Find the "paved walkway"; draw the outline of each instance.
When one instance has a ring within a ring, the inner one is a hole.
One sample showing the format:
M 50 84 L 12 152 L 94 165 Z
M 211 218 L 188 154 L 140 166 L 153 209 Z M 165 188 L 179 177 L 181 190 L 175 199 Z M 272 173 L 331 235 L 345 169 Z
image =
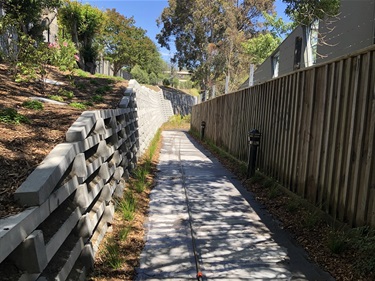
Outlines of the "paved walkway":
M 166 130 L 163 134 L 163 145 L 158 166 L 157 185 L 152 191 L 151 196 L 149 217 L 146 225 L 147 231 L 146 244 L 141 256 L 141 261 L 136 280 L 197 280 L 197 271 L 202 273 L 202 280 L 333 280 L 329 275 L 307 261 L 305 252 L 293 244 L 286 233 L 278 228 L 277 223 L 271 220 L 252 198 L 250 193 L 246 192 L 232 174 L 223 168 L 218 161 L 183 132 Z

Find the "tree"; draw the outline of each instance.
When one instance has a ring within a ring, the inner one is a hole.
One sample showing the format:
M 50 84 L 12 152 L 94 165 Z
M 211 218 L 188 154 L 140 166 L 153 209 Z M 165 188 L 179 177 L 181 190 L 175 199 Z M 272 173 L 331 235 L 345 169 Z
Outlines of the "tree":
M 243 64 L 243 60 L 240 58 L 242 53 L 242 46 L 241 41 L 249 37 L 257 32 L 256 24 L 257 18 L 262 10 L 268 10 L 272 9 L 273 0 L 264 0 L 260 1 L 252 0 L 235 1 L 221 0 L 214 1 L 208 0 L 169 0 L 169 7 L 164 9 L 158 21 L 158 25 L 162 27 L 161 32 L 157 35 L 158 43 L 163 47 L 169 48 L 169 42 L 173 40 L 175 43 L 177 51 L 173 59 L 177 62 L 180 69 L 184 67 L 193 72 L 193 79 L 198 82 L 203 90 L 207 90 L 207 87 L 211 87 L 219 81 L 224 81 L 227 76 L 227 81 L 232 80 L 240 75 L 238 72 Z
M 301 26 L 303 30 L 303 39 L 305 43 L 306 48 L 304 53 L 305 57 L 306 66 L 311 66 L 313 63 L 313 54 L 310 41 L 313 28 L 315 22 L 326 19 L 326 18 L 335 16 L 338 14 L 340 5 L 340 0 L 283 0 L 283 2 L 287 4 L 286 8 L 285 13 L 291 17 L 291 19 Z
M 246 53 L 250 56 L 251 63 L 255 65 L 255 66 L 259 66 L 263 61 L 269 57 L 280 44 L 285 36 L 289 33 L 294 24 L 295 23 L 285 23 L 282 18 L 278 18 L 276 13 L 270 14 L 263 12 L 263 16 L 265 20 L 263 24 L 264 30 L 258 35 L 250 39 L 243 43 L 244 48 Z
M 72 40 L 79 51 L 79 55 L 80 59 L 78 63 L 80 68 L 95 74 L 96 63 L 99 52 L 99 47 L 97 38 L 103 29 L 104 16 L 103 12 L 98 9 L 87 4 L 84 5 L 75 1 L 64 0 L 64 5 L 59 10 L 59 21 L 61 26 L 65 32 L 65 36 Z
M 43 21 L 42 15 L 43 11 L 48 10 L 52 10 L 58 8 L 61 4 L 61 0 L 0 0 L 0 5 L 4 10 L 5 14 L 1 16 L 1 25 L 2 29 L 7 28 L 11 26 L 15 27 L 17 34 L 21 36 L 24 35 L 30 36 L 32 39 L 38 42 L 43 41 L 43 31 L 48 28 Z

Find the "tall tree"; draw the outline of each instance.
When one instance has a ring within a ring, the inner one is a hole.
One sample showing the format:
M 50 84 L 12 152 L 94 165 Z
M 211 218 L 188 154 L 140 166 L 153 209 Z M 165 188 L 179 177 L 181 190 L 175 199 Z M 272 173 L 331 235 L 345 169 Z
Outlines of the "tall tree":
M 98 9 L 87 4 L 82 4 L 75 1 L 64 0 L 64 5 L 59 10 L 59 21 L 67 36 L 75 43 L 76 47 L 79 51 L 80 58 L 79 63 L 80 68 L 95 74 L 96 61 L 98 57 L 99 49 L 97 38 L 102 31 L 103 28 L 104 16 L 103 12 Z
M 290 31 L 294 25 L 294 23 L 285 23 L 282 18 L 278 17 L 276 13 L 270 13 L 270 14 L 263 12 L 263 16 L 265 20 L 262 25 L 264 30 L 256 36 L 250 39 L 243 43 L 244 48 L 246 53 L 250 56 L 251 63 L 258 66 L 267 58 L 271 55 L 274 50 L 279 46 L 283 39 Z
M 231 74 L 240 69 L 238 66 L 241 62 L 239 58 L 242 46 L 240 42 L 245 39 L 250 37 L 257 32 L 257 18 L 263 10 L 268 10 L 272 9 L 273 0 L 244 0 L 240 1 L 234 0 L 218 0 L 214 1 L 208 0 L 169 0 L 169 6 L 163 10 L 162 14 L 158 20 L 158 25 L 163 27 L 157 37 L 159 44 L 163 47 L 169 48 L 169 42 L 173 40 L 175 43 L 177 51 L 173 59 L 177 62 L 180 68 L 185 67 L 193 72 L 193 79 L 199 82 L 203 90 L 211 87 L 218 81 L 223 81 L 226 76 L 227 81 L 232 80 Z
M 283 0 L 283 2 L 287 4 L 286 8 L 285 13 L 290 16 L 293 21 L 302 26 L 303 32 L 303 37 L 306 48 L 304 54 L 305 58 L 306 66 L 311 66 L 313 63 L 313 54 L 310 41 L 313 28 L 312 28 L 317 21 L 324 20 L 329 17 L 333 17 L 337 15 L 339 11 L 340 5 L 340 0 Z

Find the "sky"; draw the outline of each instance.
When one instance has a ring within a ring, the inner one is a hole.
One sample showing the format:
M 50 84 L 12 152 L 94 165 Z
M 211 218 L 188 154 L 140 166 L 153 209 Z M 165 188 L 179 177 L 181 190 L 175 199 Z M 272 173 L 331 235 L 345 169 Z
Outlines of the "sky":
M 168 0 L 115 0 L 111 1 L 91 0 L 79 0 L 84 4 L 89 4 L 98 8 L 102 10 L 115 8 L 118 12 L 126 17 L 134 17 L 135 22 L 135 26 L 143 28 L 147 31 L 147 35 L 150 39 L 154 41 L 158 48 L 164 60 L 168 61 L 173 53 L 173 47 L 170 52 L 165 48 L 161 48 L 158 44 L 155 38 L 161 29 L 157 27 L 156 20 L 161 14 L 164 8 L 168 6 Z M 285 8 L 285 4 L 280 0 L 276 0 L 275 3 L 277 13 L 279 17 L 283 17 L 284 21 L 289 21 L 284 12 Z

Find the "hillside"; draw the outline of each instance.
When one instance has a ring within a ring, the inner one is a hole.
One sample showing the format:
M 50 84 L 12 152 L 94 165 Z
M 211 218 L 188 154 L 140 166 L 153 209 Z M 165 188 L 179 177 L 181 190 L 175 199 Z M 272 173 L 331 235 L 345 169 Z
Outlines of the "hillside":
M 127 81 L 109 77 L 92 75 L 78 71 L 73 74 L 61 72 L 52 67 L 48 69 L 48 79 L 64 83 L 61 85 L 41 83 L 40 81 L 15 83 L 8 65 L 0 64 L 0 167 L 0 219 L 16 213 L 22 210 L 22 206 L 18 206 L 13 200 L 13 193 L 27 177 L 52 149 L 56 145 L 64 141 L 66 131 L 84 110 L 106 109 L 116 107 L 122 96 L 127 85 Z M 40 110 L 27 108 L 24 103 L 34 97 L 41 98 L 49 98 L 52 94 L 54 99 L 63 99 L 66 105 L 43 103 L 44 108 Z M 9 122 L 9 118 L 13 118 L 22 123 Z M 67 105 L 71 103 L 77 107 L 86 107 L 80 109 Z M 19 115 L 14 115 L 16 111 Z

